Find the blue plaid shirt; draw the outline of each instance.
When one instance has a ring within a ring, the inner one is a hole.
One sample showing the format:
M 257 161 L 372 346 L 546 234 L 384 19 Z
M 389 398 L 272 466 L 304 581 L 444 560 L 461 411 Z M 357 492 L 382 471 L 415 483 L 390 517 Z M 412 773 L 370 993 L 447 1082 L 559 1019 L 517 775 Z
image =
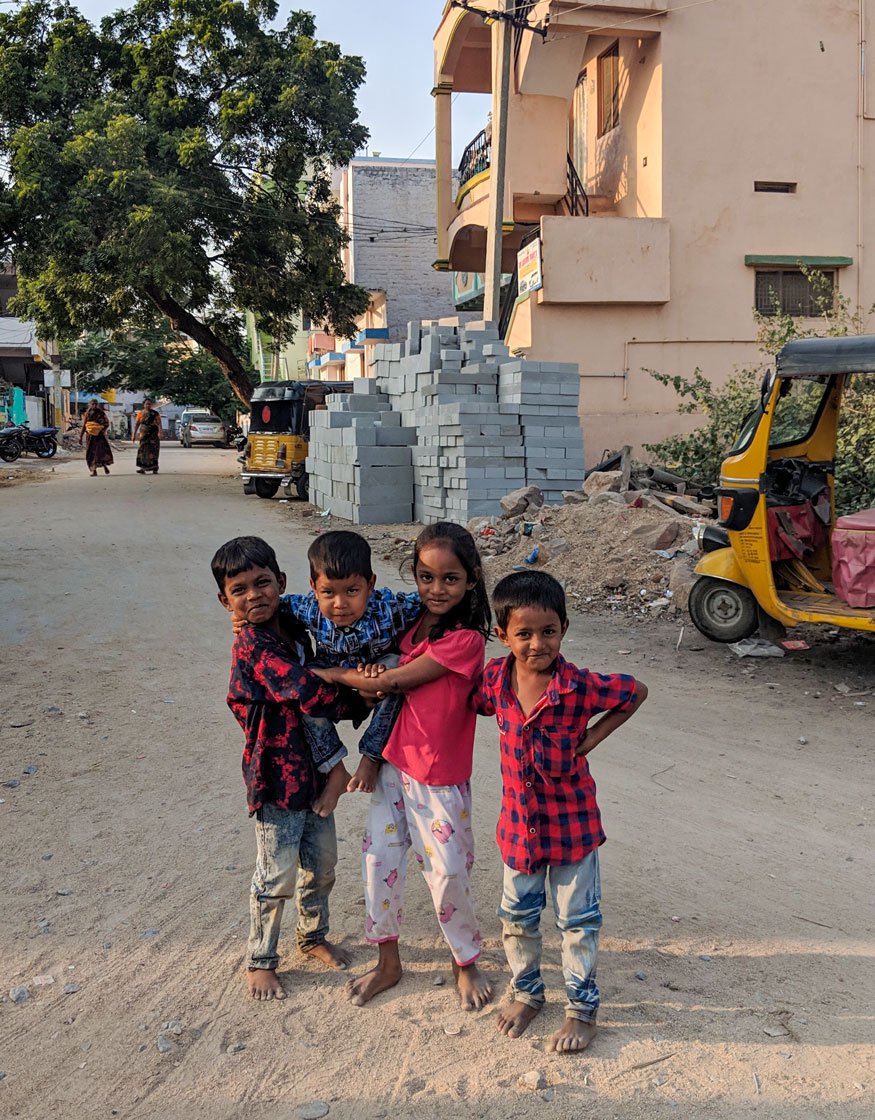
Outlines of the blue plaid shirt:
M 314 593 L 284 596 L 281 602 L 281 610 L 288 610 L 311 634 L 316 644 L 316 658 L 333 666 L 352 668 L 361 663 L 369 664 L 378 662 L 381 657 L 397 648 L 398 639 L 421 614 L 422 604 L 418 593 L 395 592 L 387 588 L 372 590 L 364 615 L 350 626 L 337 626 L 325 617 L 320 610 Z

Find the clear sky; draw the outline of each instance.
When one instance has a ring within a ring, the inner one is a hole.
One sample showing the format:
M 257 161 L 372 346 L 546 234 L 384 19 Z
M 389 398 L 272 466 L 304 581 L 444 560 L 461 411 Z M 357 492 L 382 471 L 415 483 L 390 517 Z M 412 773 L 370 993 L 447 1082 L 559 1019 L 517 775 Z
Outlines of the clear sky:
M 294 8 L 309 10 L 316 16 L 318 37 L 338 42 L 344 53 L 362 55 L 367 67 L 367 81 L 359 96 L 360 117 L 371 133 L 369 149 L 388 157 L 407 158 L 434 125 L 434 105 L 430 93 L 433 83 L 432 38 L 444 6 L 441 0 L 294 0 L 280 0 L 280 20 Z M 486 96 L 463 95 L 456 101 L 453 112 L 454 148 L 457 159 L 466 143 L 484 126 L 490 102 Z M 79 0 L 78 9 L 92 21 L 127 4 L 114 0 Z M 434 138 L 431 134 L 416 152 L 419 158 L 434 158 Z

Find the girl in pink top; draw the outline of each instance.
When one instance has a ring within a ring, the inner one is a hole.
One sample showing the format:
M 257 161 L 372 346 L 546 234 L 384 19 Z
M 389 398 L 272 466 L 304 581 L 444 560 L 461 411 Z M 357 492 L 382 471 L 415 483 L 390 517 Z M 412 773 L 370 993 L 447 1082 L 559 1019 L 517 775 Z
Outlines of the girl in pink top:
M 466 702 L 482 671 L 491 618 L 480 557 L 470 532 L 446 521 L 425 528 L 414 546 L 413 574 L 426 611 L 400 641 L 401 661 L 395 670 L 373 665 L 356 670 L 318 670 L 322 678 L 355 687 L 365 694 L 404 692 L 405 701 L 387 744 L 372 799 L 363 844 L 363 869 L 367 907 L 366 938 L 380 947 L 377 966 L 348 985 L 351 1001 L 359 1007 L 400 980 L 402 969 L 398 946 L 408 850 L 411 846 L 429 888 L 441 930 L 450 947 L 462 1007 L 480 1009 L 491 997 L 491 986 L 477 968 L 481 939 L 473 907 L 470 874 L 474 859 L 470 783 L 476 717 Z

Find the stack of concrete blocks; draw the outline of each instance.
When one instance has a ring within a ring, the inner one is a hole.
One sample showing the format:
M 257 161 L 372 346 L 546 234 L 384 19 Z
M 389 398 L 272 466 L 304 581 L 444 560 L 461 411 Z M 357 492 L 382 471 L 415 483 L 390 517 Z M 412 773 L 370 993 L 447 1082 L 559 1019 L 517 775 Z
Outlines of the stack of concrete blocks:
M 412 519 L 413 495 L 413 473 L 410 445 L 416 441 L 416 429 L 402 426 L 400 413 L 392 410 L 388 397 L 380 393 L 375 379 L 362 378 L 353 380 L 353 393 L 327 396 L 327 410 L 311 413 L 311 440 L 306 467 L 310 480 L 310 498 L 316 507 L 357 524 L 407 522 Z
M 577 365 L 572 363 L 538 362 L 513 359 L 502 363 L 498 383 L 498 399 L 501 410 L 515 409 L 519 420 L 525 452 L 525 484 L 540 487 L 547 503 L 562 503 L 562 491 L 580 489 L 584 478 L 584 465 L 581 427 L 578 413 L 579 373 Z
M 497 396 L 499 360 L 509 356 L 492 325 L 471 324 L 466 327 L 440 320 L 434 323 L 410 324 L 406 346 L 386 346 L 377 356 L 376 374 L 379 386 L 402 411 L 402 423 L 416 426 L 418 438 L 413 454 L 415 520 L 427 522 L 446 519 L 463 522 L 476 515 L 495 513 L 504 494 L 525 483 L 524 453 L 519 425 L 514 415 L 502 416 Z
M 528 483 L 541 487 L 547 501 L 562 502 L 561 491 L 579 488 L 583 479 L 582 441 L 577 409 L 579 378 L 576 366 L 522 361 L 512 358 L 492 324 L 438 321 L 409 324 L 406 339 L 375 346 L 370 369 L 372 377 L 355 381 L 353 394 L 329 398 L 328 412 L 314 413 L 309 466 L 312 501 L 319 507 L 359 524 L 413 520 L 425 522 L 447 519 L 463 523 L 475 516 L 500 513 L 499 498 Z

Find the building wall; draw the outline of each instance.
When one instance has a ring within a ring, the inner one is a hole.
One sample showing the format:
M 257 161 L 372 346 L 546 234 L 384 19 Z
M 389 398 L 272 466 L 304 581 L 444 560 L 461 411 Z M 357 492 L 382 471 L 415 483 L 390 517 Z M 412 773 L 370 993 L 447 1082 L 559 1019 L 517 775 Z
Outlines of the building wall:
M 718 384 L 739 368 L 760 364 L 754 308 L 755 269 L 745 264 L 746 255 L 851 258 L 853 263 L 836 271 L 839 294 L 864 311 L 875 303 L 875 71 L 860 80 L 860 11 L 867 41 L 875 41 L 874 0 L 737 0 L 733 3 L 680 8 L 645 25 L 660 30 L 655 38 L 620 37 L 620 126 L 602 138 L 597 135 L 597 59 L 617 37 L 616 32 L 580 34 L 579 64 L 586 67 L 590 91 L 588 192 L 606 199 L 606 207 L 578 223 L 598 223 L 598 230 L 563 239 L 546 235 L 548 217 L 542 218 L 545 284 L 516 315 L 509 344 L 535 359 L 579 362 L 581 373 L 581 412 L 590 462 L 604 447 L 653 441 L 696 423 L 676 413 L 677 396 L 654 381 L 647 370 L 690 377 L 697 368 Z M 649 284 L 642 298 L 642 272 L 661 278 L 661 262 L 643 259 L 620 219 L 663 219 L 668 225 L 667 299 L 654 301 L 659 285 Z M 510 142 L 508 173 L 511 192 L 533 196 L 532 160 L 525 162 Z M 551 43 L 533 39 L 526 58 L 538 59 L 533 75 L 550 73 Z M 565 68 L 568 110 L 573 91 L 569 35 L 555 49 Z M 796 183 L 795 193 L 775 194 L 754 191 L 755 180 Z M 546 103 L 537 81 L 524 81 L 531 105 Z M 531 121 L 512 111 L 508 128 L 531 129 Z M 544 134 L 556 135 L 554 105 L 550 108 Z M 545 194 L 552 193 L 554 166 L 540 183 Z M 817 328 L 823 320 L 804 320 L 802 326 Z M 603 304 L 592 299 L 599 291 L 607 293 Z
M 390 338 L 394 340 L 406 335 L 407 323 L 412 320 L 439 318 L 454 313 L 450 273 L 435 271 L 431 266 L 435 258 L 435 166 L 433 161 L 404 162 L 373 157 L 355 159 L 342 174 L 340 196 L 342 205 L 346 201 L 351 242 L 347 259 L 350 279 L 366 289 L 386 291 Z

